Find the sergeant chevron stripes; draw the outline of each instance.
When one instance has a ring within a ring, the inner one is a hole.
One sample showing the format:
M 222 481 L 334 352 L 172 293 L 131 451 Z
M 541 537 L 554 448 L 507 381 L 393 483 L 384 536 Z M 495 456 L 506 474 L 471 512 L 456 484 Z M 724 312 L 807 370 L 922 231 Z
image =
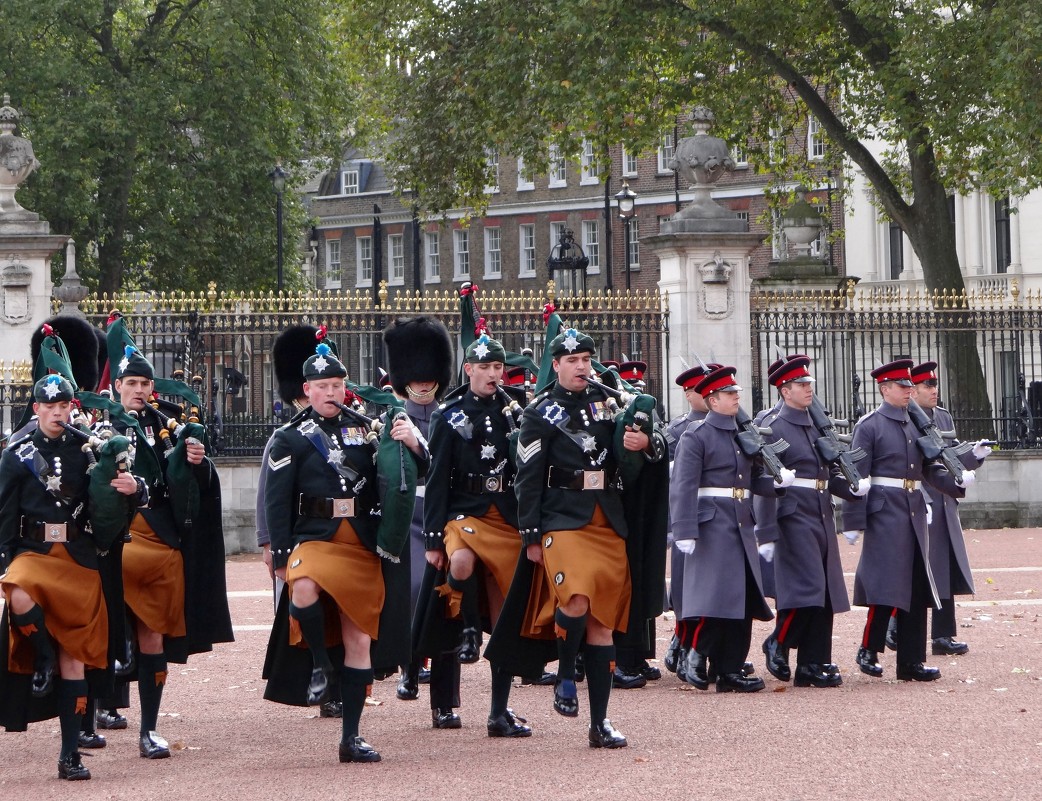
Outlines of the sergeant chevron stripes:
M 523 445 L 518 442 L 517 451 L 517 456 L 521 462 L 526 463 L 535 455 L 540 452 L 542 443 L 541 440 L 537 439 L 528 445 Z

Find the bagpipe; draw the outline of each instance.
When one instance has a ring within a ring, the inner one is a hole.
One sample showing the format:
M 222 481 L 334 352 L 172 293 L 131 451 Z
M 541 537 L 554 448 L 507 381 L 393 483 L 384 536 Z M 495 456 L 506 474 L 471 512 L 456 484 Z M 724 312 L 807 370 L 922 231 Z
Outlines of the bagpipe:
M 91 503 L 89 516 L 96 546 L 103 552 L 107 551 L 120 539 L 125 539 L 130 521 L 133 517 L 136 505 L 133 496 L 124 495 L 111 486 L 111 482 L 118 474 L 129 472 L 133 464 L 131 439 L 117 433 L 110 425 L 102 425 L 96 434 L 88 427 L 89 419 L 78 410 L 74 423 L 61 423 L 64 429 L 82 441 L 81 449 L 88 459 L 88 484 Z
M 189 445 L 205 445 L 206 432 L 199 418 L 198 404 L 188 398 L 188 405 L 184 406 L 154 397 L 151 402 L 151 408 L 161 424 L 156 434 L 162 445 L 166 466 L 165 474 L 167 489 L 177 525 L 182 532 L 189 531 L 198 513 L 200 502 L 200 491 L 198 482 L 193 472 L 195 465 L 189 462 L 187 456 Z M 172 410 L 176 416 L 168 416 L 166 410 Z M 184 382 L 170 382 L 180 384 Z
M 592 376 L 582 375 L 584 380 L 602 389 L 607 397 L 606 403 L 615 420 L 614 447 L 615 453 L 624 486 L 635 479 L 643 468 L 644 458 L 641 453 L 627 450 L 622 443 L 626 431 L 637 429 L 641 431 L 651 440 L 654 435 L 654 411 L 656 407 L 656 400 L 653 396 L 642 393 L 632 393 L 614 388 Z

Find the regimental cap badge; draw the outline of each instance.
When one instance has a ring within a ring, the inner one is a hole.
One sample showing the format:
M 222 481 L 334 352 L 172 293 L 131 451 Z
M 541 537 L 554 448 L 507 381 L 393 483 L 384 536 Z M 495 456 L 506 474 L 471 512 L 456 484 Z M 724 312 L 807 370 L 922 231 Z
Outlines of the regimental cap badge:
M 550 345 L 551 354 L 554 358 L 579 352 L 589 352 L 592 356 L 596 351 L 596 347 L 592 338 L 574 328 L 568 328 L 553 339 Z
M 138 376 L 154 381 L 154 368 L 150 361 L 146 359 L 138 348 L 132 345 L 127 345 L 124 349 L 124 356 L 118 364 L 118 370 L 116 378 L 122 379 L 129 376 Z
M 303 372 L 304 380 L 309 381 L 330 378 L 347 378 L 347 370 L 341 361 L 336 357 L 328 344 L 321 342 L 315 347 L 315 355 L 308 358 L 304 365 Z

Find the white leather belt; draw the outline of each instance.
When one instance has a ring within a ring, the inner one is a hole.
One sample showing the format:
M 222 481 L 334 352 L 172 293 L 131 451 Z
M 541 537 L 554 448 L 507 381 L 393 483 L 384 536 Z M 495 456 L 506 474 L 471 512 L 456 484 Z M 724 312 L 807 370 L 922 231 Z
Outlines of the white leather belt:
M 706 487 L 699 487 L 698 491 L 699 497 L 710 497 L 729 498 L 737 500 L 746 500 L 751 494 L 750 490 L 732 487 L 728 488 Z
M 921 486 L 921 481 L 909 479 L 902 479 L 890 477 L 872 476 L 869 482 L 873 485 L 902 489 L 911 492 L 919 490 Z
M 805 488 L 820 491 L 825 491 L 828 487 L 828 481 L 823 479 L 797 478 L 796 477 L 790 486 L 793 487 Z

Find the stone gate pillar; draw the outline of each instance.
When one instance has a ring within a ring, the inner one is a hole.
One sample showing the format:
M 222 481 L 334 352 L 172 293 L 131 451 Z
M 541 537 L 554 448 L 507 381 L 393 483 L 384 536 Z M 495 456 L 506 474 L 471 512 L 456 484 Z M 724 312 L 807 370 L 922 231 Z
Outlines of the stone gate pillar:
M 693 114 L 695 135 L 679 141 L 673 164 L 694 192 L 694 200 L 662 224 L 659 234 L 641 239 L 641 244 L 650 246 L 660 260 L 660 290 L 670 294 L 670 354 L 665 384 L 670 394 L 670 409 L 687 410 L 682 391 L 671 381 L 682 370 L 697 363 L 696 357 L 737 367 L 739 383 L 748 386 L 751 379 L 750 289 L 749 258 L 762 241 L 761 235 L 748 232 L 748 223 L 711 199 L 711 185 L 734 167 L 726 141 L 708 134 L 714 117 L 708 109 L 696 108 Z M 743 406 L 752 413 L 748 406 L 750 396 L 743 396 Z
M 50 258 L 67 243 L 69 237 L 50 234 L 50 225 L 38 215 L 21 207 L 15 199 L 16 188 L 39 166 L 29 141 L 15 134 L 20 114 L 10 104 L 10 98 L 5 93 L 0 111 L 0 357 L 9 363 L 29 359 L 32 331 L 49 316 L 52 285 L 50 274 Z

